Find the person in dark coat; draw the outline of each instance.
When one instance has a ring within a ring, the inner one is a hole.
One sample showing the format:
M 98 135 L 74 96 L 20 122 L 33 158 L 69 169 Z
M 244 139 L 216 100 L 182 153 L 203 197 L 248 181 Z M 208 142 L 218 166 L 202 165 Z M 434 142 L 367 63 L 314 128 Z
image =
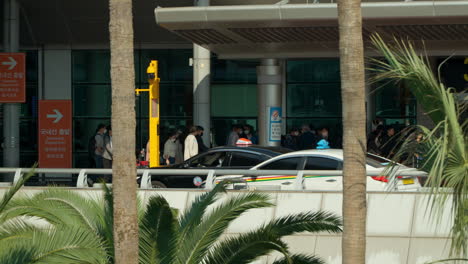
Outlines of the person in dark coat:
M 316 148 L 317 139 L 315 135 L 312 132 L 310 128 L 310 126 L 305 124 L 305 125 L 302 126 L 302 130 L 301 131 L 302 133 L 300 137 L 299 138 L 299 149 L 302 150 L 308 149 L 312 149 Z
M 294 128 L 293 128 L 288 135 L 286 135 L 283 142 L 283 146 L 292 150 L 299 150 L 299 130 Z
M 367 138 L 367 148 L 368 152 L 378 155 L 382 154 L 381 153 L 381 141 L 382 135 L 384 132 L 384 128 L 382 125 L 378 125 L 375 130 L 370 133 Z
M 196 126 L 197 132 L 198 132 L 196 136 L 199 151 L 197 152 L 201 153 L 206 152 L 209 148 L 204 144 L 203 139 L 202 137 L 204 132 L 204 128 L 200 126 Z
M 381 155 L 384 157 L 388 158 L 392 158 L 394 154 L 394 151 L 396 144 L 395 128 L 391 126 L 388 126 L 382 136 L 381 143 Z

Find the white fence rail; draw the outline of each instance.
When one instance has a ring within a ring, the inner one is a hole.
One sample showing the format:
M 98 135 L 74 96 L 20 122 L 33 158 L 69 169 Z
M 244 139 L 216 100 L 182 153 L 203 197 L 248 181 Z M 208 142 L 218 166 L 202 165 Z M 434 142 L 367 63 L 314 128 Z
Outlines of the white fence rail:
M 152 175 L 192 175 L 196 176 L 203 175 L 207 175 L 205 189 L 212 189 L 214 185 L 217 176 L 227 175 L 246 175 L 251 176 L 274 175 L 296 175 L 294 185 L 296 190 L 302 190 L 304 185 L 304 175 L 342 176 L 344 171 L 316 170 L 304 170 L 300 171 L 294 170 L 245 170 L 223 169 L 137 169 L 137 175 L 141 177 L 140 189 L 152 189 L 151 178 Z M 86 168 L 82 169 L 58 168 L 38 168 L 34 169 L 34 174 L 73 174 L 78 175 L 76 186 L 78 188 L 88 188 L 88 175 L 112 175 L 112 169 L 100 169 Z M 0 168 L 0 173 L 14 173 L 13 184 L 19 181 L 23 176 L 32 170 L 29 168 Z M 412 176 L 427 177 L 426 173 L 412 169 L 401 169 L 397 171 L 399 176 Z M 380 176 L 383 172 L 380 170 L 367 170 L 367 176 Z

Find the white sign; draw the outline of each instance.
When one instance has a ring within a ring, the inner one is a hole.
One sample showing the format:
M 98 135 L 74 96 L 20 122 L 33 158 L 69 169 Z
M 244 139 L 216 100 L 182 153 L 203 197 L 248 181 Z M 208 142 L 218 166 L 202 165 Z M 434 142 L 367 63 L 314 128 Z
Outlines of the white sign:
M 280 107 L 268 107 L 269 119 L 268 117 L 269 125 L 269 141 L 272 142 L 280 142 L 281 140 L 282 128 L 281 130 L 282 124 L 282 108 Z

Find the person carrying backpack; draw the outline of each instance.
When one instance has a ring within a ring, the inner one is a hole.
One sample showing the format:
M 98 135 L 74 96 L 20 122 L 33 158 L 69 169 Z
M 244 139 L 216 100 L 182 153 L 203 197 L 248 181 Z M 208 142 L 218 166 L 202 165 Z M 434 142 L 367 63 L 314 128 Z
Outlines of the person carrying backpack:
M 95 154 L 94 156 L 95 160 L 96 168 L 103 168 L 103 154 L 105 149 L 104 148 L 104 135 L 106 132 L 106 126 L 103 124 L 99 124 L 97 130 L 97 132 L 95 136 Z

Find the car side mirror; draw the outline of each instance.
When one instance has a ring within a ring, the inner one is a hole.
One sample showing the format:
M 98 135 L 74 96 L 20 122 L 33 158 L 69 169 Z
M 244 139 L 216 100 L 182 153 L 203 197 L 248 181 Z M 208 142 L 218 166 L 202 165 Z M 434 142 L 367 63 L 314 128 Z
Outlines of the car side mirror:
M 189 168 L 190 167 L 188 163 L 184 163 L 183 166 L 183 168 Z

